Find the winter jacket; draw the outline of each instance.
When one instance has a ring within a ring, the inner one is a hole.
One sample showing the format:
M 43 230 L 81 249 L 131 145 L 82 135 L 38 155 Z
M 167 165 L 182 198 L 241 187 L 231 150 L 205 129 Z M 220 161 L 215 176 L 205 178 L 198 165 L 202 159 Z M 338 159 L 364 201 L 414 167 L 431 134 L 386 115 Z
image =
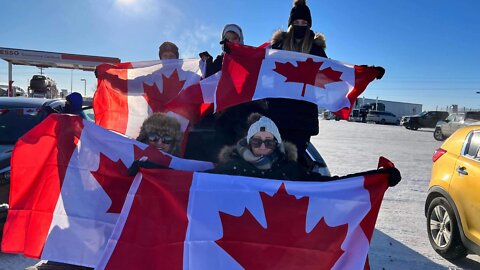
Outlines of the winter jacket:
M 265 115 L 273 120 L 277 125 L 283 138 L 294 143 L 298 150 L 299 160 L 303 165 L 305 162 L 303 155 L 311 136 L 317 135 L 319 131 L 318 110 L 317 105 L 309 102 L 290 99 L 278 98 L 276 99 L 267 99 L 268 107 L 267 111 Z M 314 40 L 310 53 L 317 56 L 327 57 L 324 50 L 326 48 L 325 37 L 321 34 L 314 34 L 311 30 L 310 32 Z M 271 42 L 273 49 L 283 49 L 283 43 L 286 37 L 286 32 L 280 30 L 273 34 Z
M 310 50 L 309 54 L 327 58 L 327 56 L 325 52 L 326 46 L 325 36 L 323 34 L 319 33 L 315 33 L 312 31 L 309 32 L 314 39 L 311 50 Z M 283 43 L 286 37 L 286 32 L 281 30 L 274 32 L 271 42 L 273 50 L 274 49 L 276 49 L 283 50 Z
M 284 141 L 285 149 L 285 154 L 282 153 L 277 149 L 279 157 L 272 165 L 270 169 L 264 170 L 259 169 L 251 163 L 243 159 L 236 149 L 236 146 L 227 146 L 222 149 L 219 156 L 220 164 L 214 169 L 207 171 L 211 173 L 233 175 L 254 177 L 263 178 L 285 180 L 307 180 L 309 173 L 296 162 L 297 157 L 297 153 L 295 145 Z
M 290 99 L 268 99 L 268 111 L 266 116 L 272 119 L 277 124 L 282 134 L 282 130 L 293 130 L 300 131 L 309 136 L 318 135 L 318 106 L 309 102 Z M 327 57 L 324 50 L 326 48 L 325 37 L 321 34 L 315 34 L 310 30 L 312 36 L 314 39 L 310 53 L 311 54 L 323 57 Z M 272 36 L 272 48 L 277 49 L 283 49 L 283 43 L 286 38 L 286 32 L 279 30 Z

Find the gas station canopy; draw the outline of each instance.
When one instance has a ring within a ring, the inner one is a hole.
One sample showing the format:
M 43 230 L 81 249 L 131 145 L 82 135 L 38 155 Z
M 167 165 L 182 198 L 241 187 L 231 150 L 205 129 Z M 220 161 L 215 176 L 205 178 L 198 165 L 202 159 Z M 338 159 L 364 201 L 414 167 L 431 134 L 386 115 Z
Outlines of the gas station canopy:
M 88 71 L 94 71 L 96 66 L 103 63 L 119 63 L 120 59 L 118 58 L 73 54 L 53 52 L 49 52 L 28 50 L 8 48 L 4 48 L 0 47 L 0 57 L 6 61 L 16 65 L 25 65 L 41 67 L 48 67 L 72 69 L 78 69 Z
M 12 83 L 13 85 L 12 72 L 12 65 L 26 65 L 47 68 L 47 67 L 71 69 L 78 69 L 86 71 L 94 71 L 97 65 L 104 63 L 119 63 L 121 59 L 117 58 L 99 56 L 83 55 L 64 53 L 39 51 L 19 49 L 9 48 L 4 48 L 0 47 L 0 58 L 8 62 L 8 66 L 9 88 L 8 95 L 13 97 Z

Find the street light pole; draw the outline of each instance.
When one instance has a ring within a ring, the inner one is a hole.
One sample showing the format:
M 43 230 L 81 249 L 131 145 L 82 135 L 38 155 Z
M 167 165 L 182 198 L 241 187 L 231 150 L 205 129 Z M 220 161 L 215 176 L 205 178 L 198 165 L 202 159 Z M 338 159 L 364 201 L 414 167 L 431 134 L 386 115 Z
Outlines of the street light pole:
M 84 95 L 86 98 L 86 79 L 83 78 L 80 80 L 84 82 Z

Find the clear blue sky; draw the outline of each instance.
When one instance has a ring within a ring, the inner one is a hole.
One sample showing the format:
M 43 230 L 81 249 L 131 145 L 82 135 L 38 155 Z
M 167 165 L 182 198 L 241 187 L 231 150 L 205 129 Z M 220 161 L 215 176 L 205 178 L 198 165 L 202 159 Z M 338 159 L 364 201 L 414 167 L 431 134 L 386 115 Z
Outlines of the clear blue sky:
M 466 108 L 480 109 L 480 75 L 480 0 L 425 0 L 419 1 L 355 0 L 333 1 L 307 0 L 313 19 L 312 30 L 325 33 L 327 41 L 327 55 L 333 59 L 355 64 L 381 65 L 387 70 L 383 80 L 373 82 L 364 93 L 365 97 L 423 104 L 423 109 L 433 109 L 455 104 Z M 117 57 L 124 62 L 158 59 L 158 45 L 167 39 L 178 44 L 182 58 L 196 58 L 199 52 L 207 50 L 214 56 L 220 52 L 219 42 L 221 30 L 226 23 L 237 23 L 243 28 L 246 45 L 259 45 L 268 40 L 274 31 L 280 28 L 286 29 L 292 0 L 260 1 L 244 0 L 240 1 L 132 0 L 39 0 L 0 1 L 1 24 L 0 29 L 0 47 Z M 88 95 L 92 94 L 96 80 L 91 73 L 74 70 L 73 75 L 73 90 L 83 92 L 83 83 L 79 80 L 86 77 Z M 14 66 L 13 76 L 17 86 L 26 88 L 28 79 L 39 70 L 33 67 Z M 70 89 L 70 70 L 45 69 L 44 73 L 56 80 L 60 88 Z M 7 82 L 7 63 L 0 60 L 0 82 Z

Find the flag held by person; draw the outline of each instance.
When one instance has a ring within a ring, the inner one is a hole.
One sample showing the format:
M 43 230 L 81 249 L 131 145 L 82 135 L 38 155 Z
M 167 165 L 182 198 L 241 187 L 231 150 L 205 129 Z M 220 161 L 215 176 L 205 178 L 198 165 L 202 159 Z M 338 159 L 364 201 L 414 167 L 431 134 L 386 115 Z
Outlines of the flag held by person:
M 384 173 L 368 173 L 331 182 L 280 181 L 247 177 L 167 170 L 157 170 L 141 169 L 130 189 L 128 198 L 121 212 L 120 217 L 97 269 L 142 269 L 146 268 L 185 269 L 368 269 L 368 251 L 380 205 L 388 184 L 388 175 Z
M 199 82 L 203 73 L 199 59 L 185 59 L 181 60 L 174 60 L 135 62 L 130 62 L 115 64 L 103 64 L 98 66 L 96 72 L 98 80 L 97 90 L 94 97 L 93 104 L 95 115 L 95 122 L 104 128 L 116 131 L 131 137 L 136 137 L 144 120 L 154 112 L 167 112 L 165 105 L 185 89 Z M 179 119 L 184 131 L 188 125 L 188 120 L 181 117 Z
M 172 156 L 152 147 L 108 130 L 82 119 L 79 116 L 52 114 L 50 116 L 19 139 L 14 148 L 11 163 L 11 177 L 10 206 L 2 240 L 2 252 L 21 253 L 26 256 L 92 267 L 96 266 L 116 223 L 134 177 L 127 174 L 127 169 L 134 160 L 147 159 L 166 168 L 186 170 L 205 170 L 213 168 L 213 164 L 209 162 L 187 160 Z
M 252 47 L 229 43 L 230 52 L 224 55 L 222 70 L 222 76 L 218 84 L 215 99 L 215 111 L 219 111 L 232 106 L 249 101 L 267 98 L 287 98 L 307 101 L 336 113 L 346 120 L 356 99 L 366 88 L 369 83 L 379 76 L 379 69 L 374 67 L 352 65 L 329 59 L 296 52 Z

